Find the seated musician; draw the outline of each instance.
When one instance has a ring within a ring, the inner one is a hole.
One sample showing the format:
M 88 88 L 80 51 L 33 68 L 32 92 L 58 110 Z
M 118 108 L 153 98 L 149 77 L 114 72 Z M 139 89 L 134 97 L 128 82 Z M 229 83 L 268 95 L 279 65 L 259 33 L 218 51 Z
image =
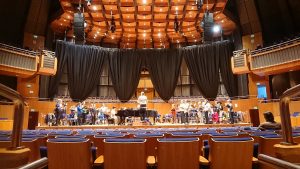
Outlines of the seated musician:
M 146 116 L 147 101 L 148 103 L 147 96 L 143 93 L 145 92 L 141 92 L 141 95 L 139 97 L 137 102 L 138 102 L 140 109 L 139 113 L 140 112 L 141 121 L 144 121 Z

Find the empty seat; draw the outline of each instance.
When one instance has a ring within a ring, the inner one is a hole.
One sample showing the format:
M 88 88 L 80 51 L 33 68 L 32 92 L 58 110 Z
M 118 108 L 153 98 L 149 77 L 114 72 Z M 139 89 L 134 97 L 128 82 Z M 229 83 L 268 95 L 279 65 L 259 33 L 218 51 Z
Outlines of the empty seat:
M 89 140 L 87 139 L 78 138 L 74 139 L 50 139 L 47 141 L 48 153 L 48 157 L 49 163 L 48 165 L 49 169 L 89 169 L 92 167 L 93 159 L 92 161 L 91 150 L 91 144 Z
M 211 138 L 210 141 L 209 157 L 210 165 L 210 169 L 224 169 L 222 168 L 231 169 L 252 169 L 253 149 L 254 140 L 250 137 L 246 137 L 248 138 Z
M 104 169 L 146 169 L 146 146 L 145 144 L 146 140 L 144 139 L 128 139 L 124 138 L 126 139 L 105 139 L 104 142 L 104 154 L 105 160 L 104 165 Z
M 158 169 L 198 169 L 199 167 L 199 138 L 165 138 L 161 139 L 158 139 Z

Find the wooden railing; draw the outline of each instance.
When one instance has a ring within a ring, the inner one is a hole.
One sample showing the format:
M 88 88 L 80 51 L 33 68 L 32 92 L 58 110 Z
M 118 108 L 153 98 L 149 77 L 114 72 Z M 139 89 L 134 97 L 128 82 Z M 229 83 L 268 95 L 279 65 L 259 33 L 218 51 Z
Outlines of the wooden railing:
M 56 72 L 57 58 L 56 60 L 54 52 L 44 50 L 40 52 L 36 52 L 15 47 L 0 43 L 0 73 L 2 74 L 22 77 L 25 78 L 32 76 L 36 74 L 50 75 L 54 75 Z
M 20 169 L 41 169 L 48 166 L 48 158 L 45 157 L 38 160 L 34 161 L 33 162 L 19 168 Z
M 268 47 L 259 49 L 252 51 L 245 50 L 234 51 L 232 59 L 232 67 L 233 73 L 238 74 L 242 74 L 247 73 L 251 71 L 256 74 L 261 75 L 265 74 L 266 75 L 281 73 L 285 72 L 290 70 L 299 69 L 300 65 L 300 37 L 285 42 Z
M 279 169 L 300 169 L 300 166 L 283 160 L 277 158 L 262 154 L 259 154 L 258 158 L 259 160 L 260 165 L 266 166 L 276 169 L 274 168 Z

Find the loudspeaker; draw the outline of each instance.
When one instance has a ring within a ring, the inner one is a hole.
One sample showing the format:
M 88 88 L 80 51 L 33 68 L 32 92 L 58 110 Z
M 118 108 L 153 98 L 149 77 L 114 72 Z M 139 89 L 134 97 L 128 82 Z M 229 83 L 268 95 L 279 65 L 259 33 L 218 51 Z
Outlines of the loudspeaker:
M 259 114 L 259 110 L 257 109 L 249 109 L 250 119 L 253 126 L 254 127 L 258 127 L 260 124 Z
M 207 11 L 204 15 L 203 22 L 203 42 L 205 43 L 209 43 L 213 41 L 213 25 L 214 27 L 213 13 L 209 13 Z
M 74 21 L 73 26 L 75 38 L 75 43 L 78 44 L 83 44 L 85 40 L 84 23 L 84 17 L 83 13 L 74 13 Z

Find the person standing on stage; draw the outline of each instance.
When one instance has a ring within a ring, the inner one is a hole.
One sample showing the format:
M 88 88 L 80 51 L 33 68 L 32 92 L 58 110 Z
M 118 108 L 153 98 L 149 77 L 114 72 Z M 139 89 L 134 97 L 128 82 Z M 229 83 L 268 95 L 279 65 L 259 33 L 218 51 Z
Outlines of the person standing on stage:
M 84 114 L 83 116 L 84 113 L 83 106 L 81 102 L 79 102 L 76 107 L 77 111 L 78 123 L 78 125 L 82 125 L 83 123 L 83 122 L 84 118 L 83 120 Z
M 228 108 L 228 112 L 231 125 L 232 124 L 234 123 L 234 114 L 232 102 L 230 99 L 228 99 L 226 105 L 226 107 Z
M 58 126 L 60 123 L 61 117 L 62 119 L 63 109 L 63 103 L 61 99 L 58 99 L 56 103 L 56 106 L 54 112 L 56 113 L 54 113 L 56 120 L 56 125 Z
M 176 120 L 176 111 L 177 107 L 176 104 L 172 104 L 171 110 L 172 120 L 173 125 L 174 124 Z
M 205 124 L 209 124 L 210 119 L 209 121 L 209 115 L 211 112 L 211 106 L 210 102 L 206 99 L 205 99 L 204 103 L 203 106 L 204 104 L 203 108 L 205 120 Z
M 95 125 L 96 120 L 97 116 L 97 111 L 96 106 L 93 102 L 90 107 L 89 111 L 91 114 L 91 124 L 94 125 Z
M 148 102 L 147 97 L 144 93 L 145 92 L 141 92 L 141 95 L 139 96 L 137 101 L 139 105 L 140 111 L 139 111 L 140 113 L 141 121 L 144 121 L 146 116 L 147 102 Z

